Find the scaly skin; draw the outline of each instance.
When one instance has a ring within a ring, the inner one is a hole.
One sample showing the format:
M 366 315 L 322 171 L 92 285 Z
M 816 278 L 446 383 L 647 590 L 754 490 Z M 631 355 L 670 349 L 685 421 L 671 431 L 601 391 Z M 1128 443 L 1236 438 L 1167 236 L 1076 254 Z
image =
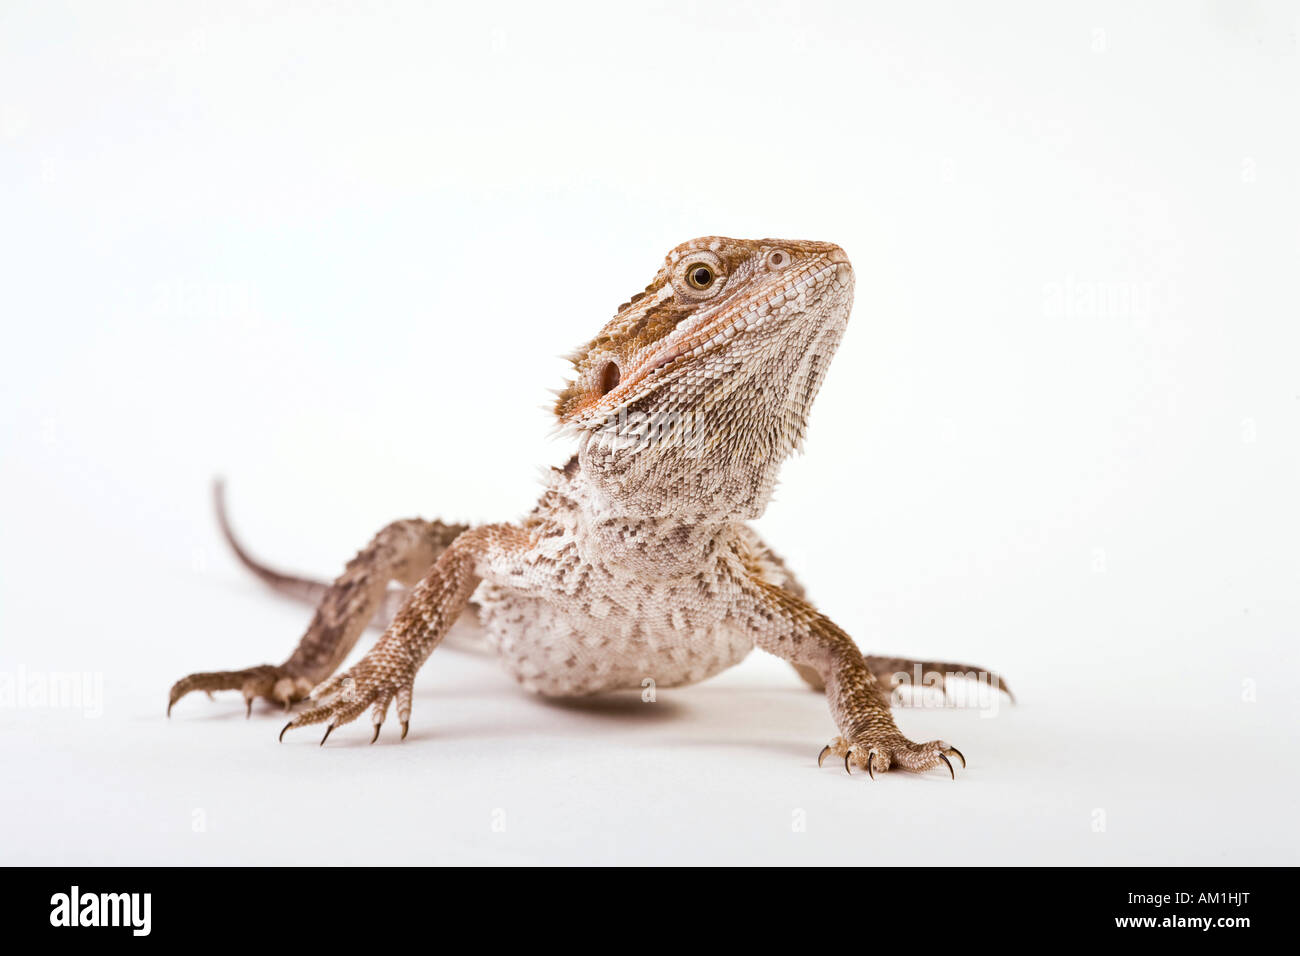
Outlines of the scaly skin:
M 839 734 L 821 753 L 843 757 L 845 769 L 925 771 L 964 757 L 942 740 L 915 744 L 900 733 L 890 711 L 889 682 L 897 671 L 973 672 L 972 666 L 863 656 L 849 636 L 810 604 L 786 567 L 745 523 L 764 512 L 781 464 L 802 442 L 810 409 L 847 322 L 853 293 L 853 270 L 841 248 L 828 243 L 705 237 L 674 248 L 647 289 L 630 300 L 593 340 L 573 355 L 575 374 L 556 402 L 556 416 L 579 450 L 562 469 L 552 469 L 537 507 L 521 522 L 468 528 L 412 519 L 385 527 L 329 588 L 263 568 L 230 539 L 243 561 L 279 590 L 320 601 L 317 614 L 294 654 L 284 664 L 188 677 L 173 686 L 168 708 L 190 690 L 241 689 L 249 705 L 259 695 L 289 707 L 309 692 L 315 705 L 294 717 L 284 729 L 327 722 L 325 737 L 369 708 L 376 738 L 392 703 L 406 736 L 414 676 L 466 607 L 473 607 L 505 668 L 530 691 L 559 696 L 696 682 L 737 663 L 755 646 L 790 661 L 813 686 L 825 691 Z M 331 677 L 366 626 L 392 595 L 391 581 L 411 587 L 376 645 L 353 667 Z

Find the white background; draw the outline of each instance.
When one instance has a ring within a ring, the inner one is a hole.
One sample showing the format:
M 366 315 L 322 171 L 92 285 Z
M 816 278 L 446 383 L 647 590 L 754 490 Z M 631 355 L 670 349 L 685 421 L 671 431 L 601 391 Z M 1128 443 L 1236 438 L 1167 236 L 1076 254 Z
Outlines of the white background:
M 22 863 L 457 862 L 1298 863 L 1295 671 L 1300 620 L 1299 142 L 1297 6 L 1284 3 L 1050 4 L 700 3 L 579 4 L 5 4 L 0 14 L 0 690 L 0 861 Z M 540 467 L 566 460 L 544 407 L 566 373 L 559 354 L 588 339 L 679 241 L 705 234 L 833 240 L 850 252 L 858 275 L 855 315 L 813 414 L 806 454 L 792 461 L 761 529 L 796 568 L 817 603 L 870 650 L 966 660 L 1004 670 L 1021 701 L 1017 708 L 903 710 L 905 732 L 954 741 L 971 761 L 964 774 L 853 776 L 813 758 L 834 731 L 824 704 L 776 660 L 759 655 L 700 687 L 561 706 L 525 696 L 490 658 L 443 649 L 420 674 L 410 738 L 368 746 L 365 725 L 338 730 L 323 750 L 313 728 L 275 742 L 282 718 L 262 705 L 247 722 L 238 694 L 188 698 L 164 720 L 167 687 L 183 673 L 283 659 L 310 613 L 270 596 L 224 552 L 209 512 L 209 478 L 229 477 L 234 521 L 256 552 L 279 565 L 328 577 L 386 521 L 408 515 L 505 520 L 530 508 Z M 103 688 L 78 707 L 39 705 L 54 672 L 84 674 Z

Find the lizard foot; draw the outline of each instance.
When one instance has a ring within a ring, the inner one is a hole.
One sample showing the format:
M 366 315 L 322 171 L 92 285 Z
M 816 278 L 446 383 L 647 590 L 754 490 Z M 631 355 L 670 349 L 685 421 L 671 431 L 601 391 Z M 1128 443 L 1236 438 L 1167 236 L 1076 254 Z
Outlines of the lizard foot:
M 246 702 L 246 716 L 251 715 L 252 701 L 258 697 L 263 697 L 288 709 L 292 703 L 306 698 L 313 682 L 281 665 L 261 665 L 242 670 L 196 673 L 183 678 L 175 683 L 170 690 L 167 712 L 169 717 L 175 703 L 192 691 L 201 690 L 210 693 L 222 690 L 241 690 Z
M 819 768 L 828 754 L 842 757 L 846 771 L 852 773 L 852 765 L 866 771 L 873 778 L 876 771 L 899 769 L 915 772 L 923 772 L 945 764 L 955 780 L 955 771 L 948 757 L 956 755 L 965 769 L 966 761 L 960 751 L 942 741 L 932 741 L 922 744 L 914 743 L 895 731 L 882 733 L 865 733 L 850 741 L 838 736 L 820 752 L 818 759 Z
M 377 740 L 390 703 L 396 700 L 396 712 L 402 726 L 401 739 L 406 737 L 409 726 L 413 686 L 414 670 L 409 673 L 390 662 L 380 662 L 368 655 L 353 667 L 316 687 L 310 695 L 317 706 L 305 711 L 286 724 L 279 734 L 281 742 L 287 730 L 325 721 L 330 721 L 321 742 L 322 746 L 334 728 L 353 721 L 369 706 L 374 730 L 371 743 Z

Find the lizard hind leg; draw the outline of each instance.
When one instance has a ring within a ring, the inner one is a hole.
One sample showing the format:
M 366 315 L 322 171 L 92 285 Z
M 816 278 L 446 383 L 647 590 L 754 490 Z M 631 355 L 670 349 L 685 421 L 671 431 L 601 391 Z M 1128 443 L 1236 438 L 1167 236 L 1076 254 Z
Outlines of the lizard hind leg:
M 167 712 L 169 717 L 175 703 L 191 691 L 204 691 L 210 694 L 216 691 L 240 690 L 245 700 L 246 716 L 251 714 L 252 702 L 259 696 L 283 704 L 286 709 L 309 694 L 312 685 L 309 679 L 292 675 L 281 665 L 266 664 L 239 670 L 194 673 L 176 682 L 170 690 Z
M 963 677 L 982 682 L 1003 693 L 1014 703 L 1015 698 L 1002 676 L 987 669 L 959 663 L 922 661 L 904 658 L 865 656 L 866 664 L 878 681 L 886 688 L 896 690 L 905 684 L 917 689 L 935 686 L 946 692 L 948 677 Z M 792 666 L 810 688 L 818 692 L 825 692 L 825 683 L 820 673 L 814 668 L 804 664 L 796 663 Z
M 864 655 L 865 663 L 882 686 L 895 690 L 907 685 L 916 690 L 937 686 L 946 696 L 948 679 L 954 677 L 966 678 L 986 685 L 1005 694 L 1013 704 L 1016 699 L 1001 675 L 988 669 L 962 663 L 927 661 L 904 658 Z
M 285 708 L 307 697 L 313 688 L 338 668 L 387 597 L 390 580 L 409 586 L 415 584 L 464 527 L 411 518 L 387 525 L 348 564 L 343 573 L 324 590 L 313 619 L 292 655 L 281 664 L 265 664 L 237 670 L 194 673 L 176 682 L 169 692 L 168 715 L 177 701 L 192 691 L 240 690 L 249 715 L 253 700 L 261 696 Z M 278 589 L 301 596 L 300 580 L 265 569 L 237 545 L 226 521 L 218 487 L 216 491 L 219 521 L 242 561 Z
M 820 673 L 813 667 L 805 664 L 797 663 L 793 663 L 792 666 L 801 679 L 813 690 L 820 693 L 825 691 L 825 682 Z

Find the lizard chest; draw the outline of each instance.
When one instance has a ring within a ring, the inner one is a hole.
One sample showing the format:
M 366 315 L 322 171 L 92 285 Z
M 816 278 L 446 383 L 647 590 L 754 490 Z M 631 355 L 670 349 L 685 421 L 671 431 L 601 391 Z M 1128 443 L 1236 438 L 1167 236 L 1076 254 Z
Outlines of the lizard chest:
M 724 544 L 706 549 L 702 559 L 683 564 L 680 551 L 655 535 L 610 536 L 609 528 L 591 534 L 573 522 L 556 522 L 538 536 L 536 547 L 483 582 L 474 596 L 488 640 L 509 672 L 528 689 L 551 696 L 574 696 L 613 690 L 688 684 L 702 680 L 740 661 L 753 647 L 752 639 L 733 614 L 739 587 L 740 563 Z

